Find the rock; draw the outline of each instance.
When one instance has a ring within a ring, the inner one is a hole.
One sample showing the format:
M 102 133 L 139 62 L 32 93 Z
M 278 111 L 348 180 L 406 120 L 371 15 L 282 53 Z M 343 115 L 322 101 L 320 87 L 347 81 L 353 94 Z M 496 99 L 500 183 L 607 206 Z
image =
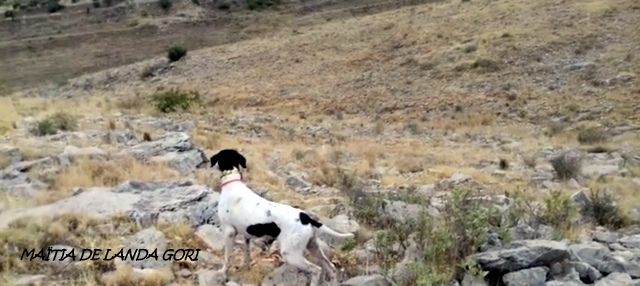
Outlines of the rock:
M 383 213 L 391 219 L 397 222 L 405 223 L 413 219 L 417 219 L 421 215 L 426 212 L 429 215 L 435 217 L 439 217 L 439 212 L 435 209 L 416 204 L 409 204 L 405 202 L 401 201 L 396 201 L 384 200 L 385 204 L 383 209 Z
M 569 257 L 569 251 L 565 243 L 556 241 L 540 240 L 525 240 L 512 243 L 511 248 L 501 249 L 478 253 L 471 256 L 482 269 L 487 271 L 510 272 L 532 267 L 550 265 L 551 263 L 561 261 Z
M 545 283 L 549 269 L 546 267 L 536 267 L 508 273 L 504 275 L 502 279 L 506 286 L 541 286 L 545 285 Z
M 47 277 L 46 275 L 25 275 L 18 277 L 14 280 L 12 285 L 17 286 L 34 286 L 47 285 L 44 281 Z
M 357 276 L 341 283 L 343 284 L 340 285 L 347 286 L 391 286 L 391 282 L 390 284 L 383 276 L 376 274 L 375 275 Z
M 176 275 L 178 275 L 180 277 L 188 277 L 192 275 L 192 272 L 190 270 L 186 269 L 182 268 L 184 269 L 181 269 L 177 271 L 176 270 Z
M 468 274 L 465 274 L 461 283 L 462 286 L 486 286 L 489 284 L 481 277 L 474 276 L 467 273 Z
M 583 159 L 582 164 L 582 174 L 589 178 L 597 178 L 601 176 L 614 175 L 620 175 L 627 171 L 624 168 L 625 160 L 620 154 L 613 152 L 615 153 L 590 153 L 586 155 Z
M 545 286 L 584 286 L 587 284 L 585 284 L 580 281 L 575 281 L 569 280 L 571 281 L 552 281 L 546 282 Z
M 303 174 L 299 174 L 291 172 L 288 173 L 290 173 L 286 180 L 286 184 L 291 188 L 296 191 L 299 192 L 307 193 L 308 192 L 312 185 L 312 184 L 308 182 Z
M 581 70 L 592 69 L 596 67 L 596 66 L 594 63 L 590 62 L 574 62 L 576 63 L 572 63 L 565 66 L 565 69 L 569 71 L 574 71 Z
M 83 159 L 100 160 L 104 160 L 108 156 L 107 152 L 99 148 L 95 147 L 91 147 L 79 148 L 71 145 L 65 147 L 64 151 L 60 155 L 60 157 L 71 162 L 75 160 L 85 158 Z
M 584 281 L 588 283 L 592 283 L 601 278 L 602 278 L 602 274 L 596 269 L 587 263 L 575 261 L 565 261 L 565 262 L 557 264 L 552 267 L 552 275 L 555 277 L 559 277 L 564 278 L 561 280 L 567 280 L 567 278 L 572 278 L 569 280 L 579 280 Z M 575 277 L 568 273 L 574 273 L 577 275 Z
M 604 278 L 598 281 L 593 285 L 598 286 L 623 286 L 628 285 L 628 286 L 632 285 L 632 280 L 630 276 L 628 274 L 615 272 L 610 274 Z
M 360 225 L 354 220 L 350 219 L 347 215 L 342 214 L 334 217 L 329 220 L 324 221 L 324 224 L 332 229 L 342 233 L 356 233 L 360 229 Z M 338 239 L 324 233 L 319 234 L 320 239 L 324 241 L 330 245 L 336 245 L 343 242 L 343 240 Z
M 217 211 L 208 207 L 217 208 L 218 193 L 212 192 L 205 186 L 195 185 L 191 181 L 168 182 L 148 182 L 128 181 L 113 189 L 102 187 L 80 189 L 71 197 L 46 205 L 29 208 L 10 210 L 0 213 L 0 228 L 6 227 L 10 222 L 27 216 L 40 217 L 75 213 L 99 219 L 104 219 L 117 214 L 126 213 L 142 226 L 148 225 L 157 220 L 164 223 L 191 222 L 194 227 L 200 226 L 200 222 L 216 221 L 212 216 L 217 216 Z M 198 221 L 193 221 L 195 216 Z
M 610 244 L 616 242 L 620 238 L 620 234 L 615 232 L 611 232 L 603 228 L 597 228 L 596 230 L 592 232 L 592 239 L 597 242 L 600 242 Z
M 458 173 L 454 173 L 450 178 L 445 181 L 447 182 L 456 185 L 463 183 L 472 179 L 472 177 L 464 174 Z
M 0 157 L 4 157 L 8 159 L 6 163 L 10 165 L 15 164 L 21 161 L 22 160 L 22 156 L 19 149 L 16 147 L 10 145 L 4 144 L 0 144 Z M 0 166 L 0 170 L 1 169 L 5 166 Z
M 199 227 L 196 232 L 196 236 L 202 240 L 206 245 L 214 251 L 220 251 L 224 249 L 224 233 L 220 227 L 207 224 Z
M 49 255 L 49 260 L 44 263 L 55 268 L 59 270 L 69 270 L 71 269 L 70 265 L 76 261 L 80 259 L 81 254 L 82 250 L 66 245 L 53 245 L 46 248 L 50 250 Z M 70 256 L 66 256 L 73 252 L 75 259 Z
M 628 248 L 633 248 L 640 249 L 640 234 L 636 234 L 636 235 L 622 237 L 617 241 L 620 243 L 624 246 Z
M 178 132 L 171 132 L 166 134 L 154 141 L 141 143 L 137 145 L 127 148 L 124 152 L 130 154 L 139 159 L 143 159 L 169 163 L 168 164 L 173 168 L 184 174 L 194 170 L 193 169 L 205 166 L 208 160 L 205 154 L 200 150 L 196 148 L 191 139 L 186 133 Z
M 220 271 L 210 270 L 205 270 L 207 271 L 202 271 L 198 273 L 198 285 L 207 286 L 224 286 L 224 285 L 227 281 L 227 279 L 224 274 Z
M 520 223 L 514 227 L 511 227 L 509 230 L 512 240 L 523 240 L 536 239 L 537 237 L 536 231 L 530 226 L 526 224 Z
M 176 170 L 183 175 L 187 174 L 191 172 L 195 169 L 204 166 L 208 161 L 206 155 L 201 151 L 196 149 L 180 152 L 172 152 L 162 155 L 151 158 L 151 162 L 157 162 L 166 163 L 170 167 Z
M 277 268 L 265 277 L 260 285 L 263 286 L 289 286 L 306 285 L 309 283 L 310 279 L 309 275 L 295 267 L 287 264 L 283 264 L 283 265 Z
M 138 252 L 146 250 L 149 254 L 156 250 L 160 259 L 167 248 L 167 242 L 164 234 L 153 227 L 151 227 L 140 231 L 131 237 L 128 238 L 125 243 L 125 247 L 122 251 L 130 251 L 138 250 Z M 135 260 L 128 259 L 125 255 L 124 263 L 134 268 L 141 269 L 161 268 L 170 266 L 172 262 L 170 260 L 158 259 L 144 259 L 140 260 L 134 259 Z
M 575 204 L 581 208 L 585 207 L 590 201 L 589 197 L 588 197 L 584 191 L 580 191 L 573 193 L 570 198 Z
M 577 258 L 579 261 L 584 262 L 592 266 L 602 273 L 607 274 L 615 272 L 625 272 L 626 268 L 624 262 L 617 259 L 611 254 L 608 248 L 600 244 L 593 242 L 589 243 L 585 243 L 572 245 L 569 248 L 573 257 Z
M 417 245 L 411 237 L 408 241 L 408 245 L 406 250 L 405 250 L 403 259 L 398 263 L 396 265 L 392 271 L 391 277 L 394 282 L 400 285 L 407 285 L 411 284 L 411 282 L 416 280 L 416 274 L 414 270 L 415 264 L 419 258 L 419 249 Z

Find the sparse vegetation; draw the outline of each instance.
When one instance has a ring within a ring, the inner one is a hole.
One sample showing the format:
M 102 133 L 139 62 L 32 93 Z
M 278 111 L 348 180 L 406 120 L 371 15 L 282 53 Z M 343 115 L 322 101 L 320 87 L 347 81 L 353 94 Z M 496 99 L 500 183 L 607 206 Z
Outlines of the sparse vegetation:
M 611 193 L 601 189 L 594 189 L 591 193 L 585 207 L 585 211 L 588 217 L 590 217 L 596 224 L 616 229 L 624 226 L 628 224 L 629 220 L 623 213 L 617 205 L 615 198 Z
M 176 89 L 172 89 L 165 91 L 161 91 L 153 95 L 153 102 L 156 109 L 157 110 L 164 113 L 175 112 L 182 110 L 182 111 L 186 111 L 193 105 L 200 101 L 200 97 L 198 93 L 191 91 L 187 92 Z
M 541 219 L 543 223 L 551 225 L 558 231 L 562 233 L 563 232 L 570 231 L 570 229 L 574 223 L 578 213 L 578 209 L 573 203 L 568 195 L 560 191 L 550 191 L 549 195 L 544 200 L 544 204 L 541 215 Z
M 175 62 L 183 58 L 187 53 L 187 49 L 181 46 L 174 46 L 170 48 L 169 48 L 167 56 L 170 62 Z
M 566 180 L 573 178 L 577 178 L 580 174 L 581 162 L 581 158 L 576 155 L 571 154 L 567 153 L 563 153 L 551 159 L 551 163 L 556 173 L 556 175 L 559 179 Z
M 15 10 L 6 10 L 4 13 L 5 18 L 13 18 L 11 19 L 15 18 L 16 14 Z
M 600 143 L 606 141 L 608 137 L 606 133 L 602 128 L 593 127 L 591 128 L 586 128 L 580 131 L 577 138 L 580 143 L 585 144 L 591 144 Z
M 44 119 L 37 122 L 35 127 L 31 131 L 32 134 L 39 136 L 51 135 L 55 134 L 59 131 L 74 131 L 77 127 L 77 119 L 73 116 L 67 113 L 62 112 L 58 112 Z

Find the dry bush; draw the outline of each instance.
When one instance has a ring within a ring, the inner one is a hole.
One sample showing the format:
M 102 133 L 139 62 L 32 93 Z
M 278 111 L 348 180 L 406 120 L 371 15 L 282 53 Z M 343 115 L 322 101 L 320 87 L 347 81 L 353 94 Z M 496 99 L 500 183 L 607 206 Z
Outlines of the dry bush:
M 596 224 L 617 229 L 625 226 L 629 223 L 629 219 L 624 214 L 617 204 L 616 199 L 611 192 L 608 192 L 601 189 L 596 189 L 591 192 L 589 199 L 585 207 L 585 212 Z
M 606 132 L 601 128 L 595 127 L 591 127 L 593 128 L 586 128 L 582 130 L 579 132 L 577 137 L 578 141 L 582 144 L 591 144 L 600 143 L 606 141 L 608 137 Z
M 581 163 L 581 157 L 573 155 L 567 153 L 563 153 L 551 159 L 550 161 L 555 171 L 558 178 L 563 180 L 567 180 L 572 178 L 576 178 L 580 175 Z

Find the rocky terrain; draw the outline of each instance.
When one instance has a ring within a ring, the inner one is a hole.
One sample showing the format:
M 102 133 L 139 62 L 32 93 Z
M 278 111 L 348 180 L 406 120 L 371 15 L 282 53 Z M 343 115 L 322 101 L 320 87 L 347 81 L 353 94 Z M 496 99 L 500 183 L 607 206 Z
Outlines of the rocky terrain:
M 72 78 L 63 83 L 34 85 L 0 98 L 0 243 L 0 282 L 11 285 L 306 285 L 310 277 L 280 262 L 277 242 L 268 249 L 254 244 L 250 269 L 233 268 L 227 280 L 221 274 L 222 235 L 217 222 L 218 174 L 208 167 L 208 157 L 221 148 L 238 148 L 248 159 L 247 185 L 263 197 L 307 209 L 335 230 L 357 233 L 354 241 L 335 241 L 323 236 L 323 246 L 339 270 L 340 285 L 640 285 L 640 86 L 637 72 L 640 68 L 639 4 L 632 0 L 550 1 L 505 0 L 501 1 L 446 1 L 401 5 L 323 21 L 289 25 L 253 37 L 188 52 L 185 58 L 172 62 L 157 57 Z M 23 249 L 48 249 L 112 248 L 201 249 L 198 261 L 130 260 L 91 260 L 31 261 L 19 259 Z M 322 14 L 322 4 L 294 18 L 299 22 Z M 359 1 L 341 3 L 345 9 L 361 6 Z M 240 250 L 234 254 L 234 265 L 241 266 Z

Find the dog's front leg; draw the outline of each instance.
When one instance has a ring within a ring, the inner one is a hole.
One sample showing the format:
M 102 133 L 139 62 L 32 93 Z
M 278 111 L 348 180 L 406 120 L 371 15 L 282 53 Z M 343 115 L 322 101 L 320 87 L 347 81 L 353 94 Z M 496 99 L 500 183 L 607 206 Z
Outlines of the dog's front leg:
M 224 264 L 222 270 L 222 272 L 226 275 L 227 275 L 229 267 L 231 254 L 233 249 L 234 241 L 236 234 L 236 229 L 231 226 L 227 227 L 225 227 L 224 232 L 224 244 L 225 248 L 224 259 Z

